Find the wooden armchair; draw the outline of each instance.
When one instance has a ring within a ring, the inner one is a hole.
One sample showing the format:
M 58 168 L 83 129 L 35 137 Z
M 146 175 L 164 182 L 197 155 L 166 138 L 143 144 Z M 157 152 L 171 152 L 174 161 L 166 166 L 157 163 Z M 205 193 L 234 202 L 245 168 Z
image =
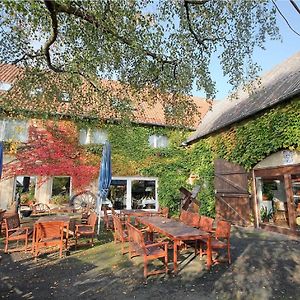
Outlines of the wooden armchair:
M 105 226 L 106 230 L 114 229 L 113 228 L 113 223 L 112 214 L 108 214 L 107 209 L 104 205 L 103 210 L 103 214 L 104 212 L 103 219 Z
M 206 216 L 202 216 L 201 214 L 200 219 L 198 227 L 200 229 L 207 232 L 211 232 L 213 231 L 213 227 L 214 219 Z
M 78 239 L 81 237 L 90 237 L 91 239 L 91 244 L 93 247 L 93 241 L 95 234 L 95 228 L 97 220 L 97 214 L 94 212 L 92 212 L 89 216 L 87 220 L 87 224 L 85 224 L 75 225 L 75 250 L 77 247 Z
M 9 241 L 15 241 L 24 240 L 25 244 L 24 248 L 20 249 L 14 249 L 17 250 L 23 250 L 27 251 L 28 241 L 29 236 L 32 234 L 32 230 L 28 227 L 22 227 L 20 226 L 20 222 L 19 215 L 18 214 L 14 214 L 4 218 L 3 223 L 4 223 L 5 235 L 5 248 L 4 250 L 7 254 L 8 250 Z
M 117 215 L 113 214 L 112 216 L 114 225 L 114 241 L 115 243 L 120 242 L 122 243 L 122 254 L 124 254 L 128 252 L 129 251 L 125 251 L 124 244 L 129 241 L 128 235 L 128 231 L 123 229 L 123 224 L 124 224 L 121 220 Z
M 197 213 L 189 212 L 191 211 L 182 210 L 180 216 L 180 221 L 189 226 L 194 227 L 199 227 L 200 217 L 201 216 Z M 185 248 L 188 246 L 194 247 L 196 255 L 198 247 L 198 242 L 193 240 L 194 241 L 184 241 L 184 246 Z
M 230 248 L 230 237 L 231 225 L 229 222 L 225 221 L 218 221 L 215 233 L 211 240 L 211 244 L 212 250 L 217 249 L 227 249 L 227 260 L 229 264 L 231 263 Z M 203 257 L 201 256 L 207 252 L 203 251 L 202 247 L 203 243 L 200 243 L 200 257 Z M 214 258 L 213 262 L 219 262 L 219 260 Z M 202 240 L 205 242 L 206 244 L 206 240 Z
M 200 217 L 201 216 L 197 213 L 190 212 L 185 210 L 182 210 L 180 216 L 180 221 L 189 226 L 195 227 L 199 227 Z
M 68 229 L 68 225 L 61 221 L 49 221 L 47 222 L 35 223 L 35 240 L 33 246 L 33 251 L 36 258 L 39 254 L 41 248 L 48 247 L 59 246 L 59 255 L 61 259 L 64 243 L 67 249 Z M 66 235 L 63 233 L 66 232 Z
M 154 275 L 162 273 L 166 273 L 167 275 L 168 269 L 168 242 L 150 243 L 145 244 L 143 233 L 137 228 L 127 222 L 126 224 L 129 235 L 129 254 L 130 258 L 137 256 L 142 256 L 144 261 L 144 277 L 146 278 L 150 275 Z M 157 270 L 149 272 L 148 269 L 148 261 L 149 261 L 163 257 L 164 261 L 165 269 L 163 270 Z

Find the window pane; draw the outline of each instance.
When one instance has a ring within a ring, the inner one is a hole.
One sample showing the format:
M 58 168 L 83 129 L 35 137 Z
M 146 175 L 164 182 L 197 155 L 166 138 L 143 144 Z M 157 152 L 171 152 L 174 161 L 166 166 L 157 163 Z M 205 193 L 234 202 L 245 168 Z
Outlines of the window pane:
M 27 142 L 28 140 L 28 122 L 26 121 L 12 120 L 5 120 L 5 130 L 4 139 L 5 141 L 10 140 L 23 142 Z
M 164 136 L 152 135 L 149 138 L 149 143 L 151 147 L 156 148 L 164 148 L 168 146 L 168 137 Z
M 155 186 L 155 181 L 151 180 L 133 180 L 132 183 L 132 208 L 135 209 L 155 209 L 156 205 Z
M 58 195 L 65 196 L 69 196 L 70 194 L 70 177 L 53 177 L 52 192 L 52 196 L 56 196 Z
M 126 200 L 127 196 L 126 193 L 127 185 L 127 181 L 125 180 L 112 180 L 111 182 L 108 198 L 112 204 L 114 209 L 122 209 L 126 208 Z
M 87 130 L 85 129 L 80 129 L 79 132 L 79 143 L 83 145 L 87 144 Z
M 96 129 L 92 131 L 91 142 L 91 143 L 96 144 L 104 144 L 107 139 L 107 135 L 105 131 L 97 129 Z

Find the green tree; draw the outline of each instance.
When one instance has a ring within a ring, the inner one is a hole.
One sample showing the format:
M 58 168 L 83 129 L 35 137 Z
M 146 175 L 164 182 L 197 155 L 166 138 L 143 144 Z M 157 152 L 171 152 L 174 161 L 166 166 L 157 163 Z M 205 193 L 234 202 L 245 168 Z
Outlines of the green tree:
M 3 0 L 0 4 L 1 21 L 0 44 L 0 61 L 19 65 L 30 68 L 30 75 L 19 88 L 26 89 L 44 85 L 49 97 L 44 96 L 50 101 L 63 90 L 73 94 L 84 83 L 88 86 L 84 91 L 84 99 L 88 99 L 88 91 L 91 91 L 90 101 L 99 102 L 104 106 L 112 106 L 117 110 L 132 112 L 131 101 L 162 101 L 167 119 L 189 117 L 195 110 L 191 101 L 182 96 L 190 93 L 194 85 L 205 92 L 208 99 L 212 99 L 215 94 L 215 83 L 210 72 L 210 62 L 217 52 L 219 61 L 233 88 L 254 78 L 259 68 L 252 58 L 254 47 L 263 47 L 267 38 L 278 38 L 278 29 L 276 25 L 274 4 L 266 0 L 243 1 L 239 0 L 182 0 L 178 1 L 160 0 L 137 1 L 131 0 L 81 1 L 58 0 L 54 1 L 44 0 L 29 1 L 15 0 Z M 118 81 L 123 85 L 119 90 L 107 86 L 107 81 L 100 81 L 99 78 Z M 120 106 L 116 100 L 121 98 L 129 104 Z M 91 96 L 98 92 L 100 97 Z M 161 98 L 164 93 L 169 96 Z M 50 75 L 52 79 L 46 79 Z

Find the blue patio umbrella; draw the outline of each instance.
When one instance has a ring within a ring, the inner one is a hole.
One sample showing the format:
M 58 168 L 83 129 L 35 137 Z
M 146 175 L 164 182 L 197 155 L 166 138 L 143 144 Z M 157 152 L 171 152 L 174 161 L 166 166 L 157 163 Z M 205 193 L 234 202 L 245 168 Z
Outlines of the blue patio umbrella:
M 100 166 L 99 178 L 98 183 L 98 190 L 97 205 L 98 221 L 98 225 L 97 234 L 99 234 L 100 228 L 100 214 L 102 206 L 103 201 L 105 201 L 108 194 L 112 176 L 111 161 L 111 147 L 109 142 L 105 142 L 104 146 L 103 147 L 102 158 Z
M 2 175 L 3 161 L 3 142 L 0 141 L 0 179 Z

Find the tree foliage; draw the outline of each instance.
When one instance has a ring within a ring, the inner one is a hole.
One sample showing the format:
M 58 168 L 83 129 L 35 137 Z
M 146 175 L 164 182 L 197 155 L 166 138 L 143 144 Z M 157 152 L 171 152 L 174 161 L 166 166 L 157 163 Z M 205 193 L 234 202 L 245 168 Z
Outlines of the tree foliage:
M 228 76 L 229 82 L 235 87 L 254 78 L 258 67 L 252 59 L 252 54 L 255 47 L 262 47 L 267 38 L 276 38 L 278 34 L 273 5 L 266 0 L 243 1 L 239 0 L 184 0 L 172 1 L 166 0 L 156 1 L 112 0 L 98 1 L 40 0 L 34 1 L 14 0 L 3 0 L 0 4 L 1 21 L 0 44 L 0 61 L 19 65 L 30 69 L 24 84 L 19 87 L 25 89 L 43 85 L 50 96 L 46 98 L 51 102 L 62 89 L 78 93 L 81 89 L 82 96 L 78 96 L 104 106 L 111 106 L 117 97 L 129 103 L 134 100 L 137 104 L 141 101 L 162 101 L 166 115 L 172 118 L 174 114 L 182 118 L 196 111 L 190 100 L 181 96 L 190 94 L 194 86 L 205 92 L 208 99 L 213 98 L 216 92 L 215 83 L 210 72 L 210 65 L 218 62 L 212 61 L 216 52 L 224 74 Z M 106 81 L 100 81 L 99 78 L 121 82 L 121 88 L 116 89 L 107 86 Z

